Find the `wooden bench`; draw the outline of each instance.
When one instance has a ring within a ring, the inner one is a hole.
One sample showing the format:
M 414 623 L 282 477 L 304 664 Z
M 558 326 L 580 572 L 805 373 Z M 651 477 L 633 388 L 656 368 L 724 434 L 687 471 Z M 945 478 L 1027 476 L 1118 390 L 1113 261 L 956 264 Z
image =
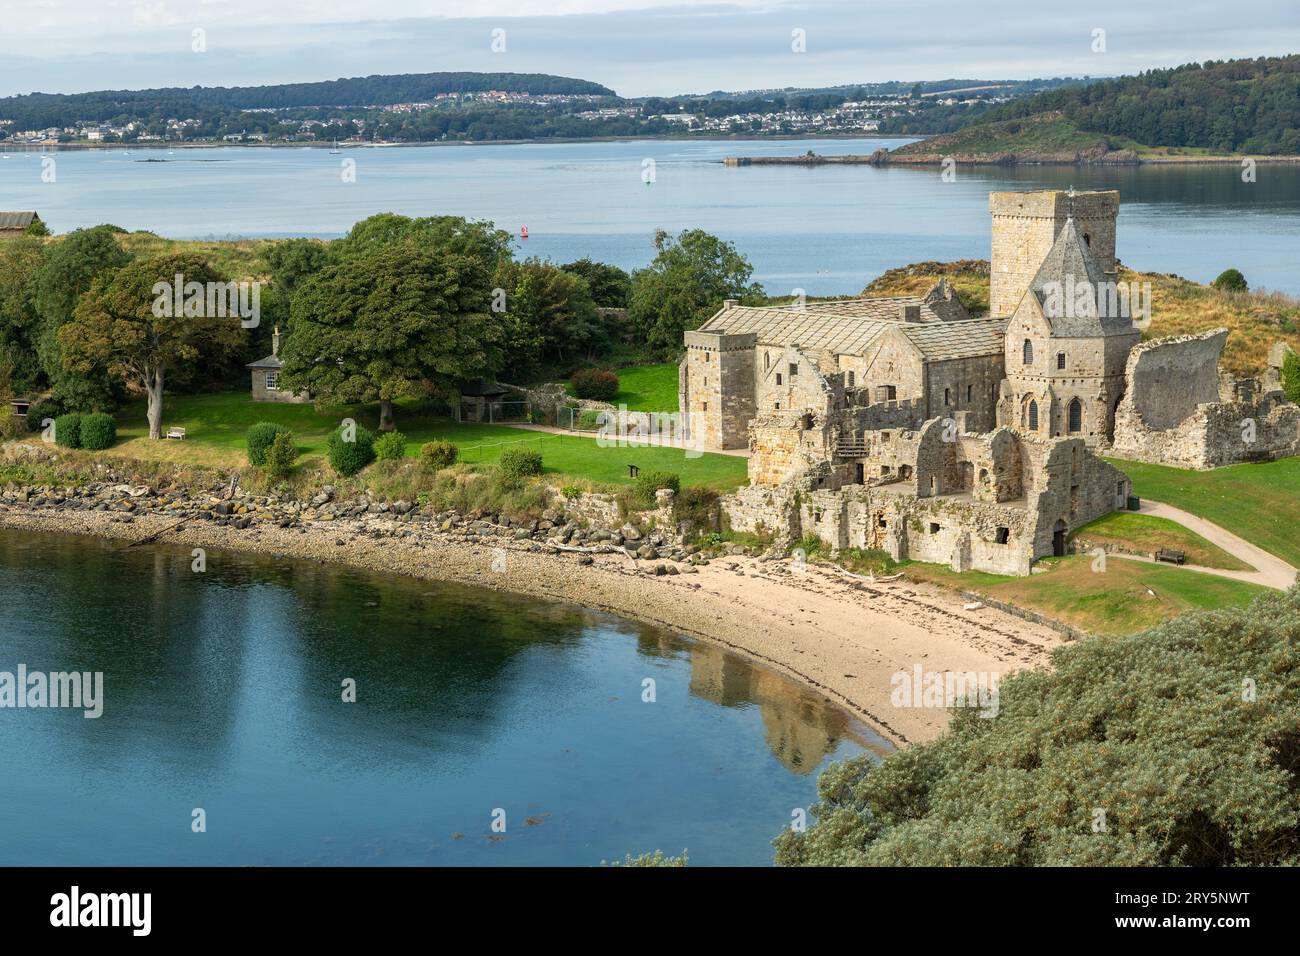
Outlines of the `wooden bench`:
M 1155 554 L 1153 559 L 1157 562 L 1165 562 L 1180 565 L 1184 564 L 1186 559 L 1183 551 L 1168 549 L 1160 549 Z
M 174 439 L 183 440 L 186 436 L 186 429 L 183 427 L 174 427 L 169 428 L 165 437 L 168 439 Z

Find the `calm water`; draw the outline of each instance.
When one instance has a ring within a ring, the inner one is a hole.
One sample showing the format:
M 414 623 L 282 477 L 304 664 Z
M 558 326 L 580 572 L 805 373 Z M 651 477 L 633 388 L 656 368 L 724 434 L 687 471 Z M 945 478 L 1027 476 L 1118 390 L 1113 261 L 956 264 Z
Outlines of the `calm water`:
M 693 864 L 768 864 L 771 838 L 815 797 L 815 773 L 832 759 L 889 746 L 820 696 L 724 651 L 605 615 L 467 588 L 371 576 L 319 565 L 209 553 L 206 574 L 191 572 L 189 551 L 169 546 L 122 551 L 121 545 L 0 531 L 0 671 L 102 670 L 105 674 L 104 715 L 89 721 L 79 711 L 0 709 L 0 865 L 209 864 L 594 864 L 650 849 L 689 850 Z M 495 808 L 505 809 L 507 832 L 494 840 L 489 821 Z M 199 806 L 207 812 L 207 833 L 190 832 L 191 811 Z M 358 703 L 341 703 L 342 679 L 357 680 Z M 656 702 L 640 700 L 646 677 L 656 681 Z
M 339 235 L 364 216 L 388 210 L 414 215 L 449 213 L 489 219 L 517 234 L 521 225 L 530 229 L 521 251 L 564 261 L 586 255 L 634 268 L 650 261 L 654 230 L 701 227 L 733 241 L 752 260 L 757 278 L 776 294 L 800 287 L 811 294 L 854 293 L 885 269 L 923 260 L 989 257 L 988 191 L 1001 189 L 1118 187 L 1123 198 L 1118 247 L 1120 258 L 1137 267 L 1208 281 L 1229 265 L 1242 269 L 1252 285 L 1300 294 L 1300 167 L 1258 166 L 1256 183 L 1244 184 L 1237 166 L 1204 167 L 959 169 L 956 182 L 944 183 L 936 170 L 855 167 L 727 169 L 719 161 L 729 154 L 867 153 L 900 140 L 862 139 L 819 141 L 677 141 L 365 148 L 330 156 L 328 148 L 71 151 L 56 152 L 56 182 L 42 183 L 40 155 L 13 151 L 0 161 L 0 209 L 37 208 L 57 233 L 105 221 L 179 238 Z M 356 160 L 356 182 L 344 184 L 340 172 L 343 160 Z M 655 184 L 642 183 L 644 161 L 654 160 Z

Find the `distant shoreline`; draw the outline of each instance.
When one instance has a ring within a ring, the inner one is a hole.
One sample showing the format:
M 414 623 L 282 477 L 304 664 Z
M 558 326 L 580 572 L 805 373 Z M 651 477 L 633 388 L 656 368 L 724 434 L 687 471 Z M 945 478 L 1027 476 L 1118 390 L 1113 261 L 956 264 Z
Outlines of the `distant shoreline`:
M 764 136 L 746 135 L 648 135 L 581 137 L 559 137 L 489 140 L 448 140 L 389 143 L 339 143 L 337 147 L 329 143 L 276 142 L 272 143 L 227 143 L 223 142 L 105 143 L 17 144 L 0 142 L 0 152 L 37 152 L 83 150 L 121 150 L 125 151 L 151 149 L 181 150 L 225 148 L 268 149 L 334 149 L 345 150 L 442 146 L 541 145 L 550 143 L 565 144 L 603 142 L 652 142 L 656 141 L 689 142 L 735 141 L 739 142 L 877 139 L 919 139 L 924 138 L 912 134 L 859 133 L 812 133 Z
M 1000 155 L 961 155 L 917 154 L 910 156 L 896 156 L 884 150 L 868 155 L 758 156 L 730 156 L 720 160 L 725 166 L 738 168 L 748 166 L 807 166 L 838 165 L 892 167 L 938 166 L 950 159 L 958 166 L 1008 167 L 1012 166 L 1115 167 L 1134 167 L 1150 165 L 1240 165 L 1248 159 L 1259 165 L 1300 165 L 1300 155 L 1185 156 L 1128 157 L 1111 160 L 1104 159 L 1092 160 L 1068 157 Z

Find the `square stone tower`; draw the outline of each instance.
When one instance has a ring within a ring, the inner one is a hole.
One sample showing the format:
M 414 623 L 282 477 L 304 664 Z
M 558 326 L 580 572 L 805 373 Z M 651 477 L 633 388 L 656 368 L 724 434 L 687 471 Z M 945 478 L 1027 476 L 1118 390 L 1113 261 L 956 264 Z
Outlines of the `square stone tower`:
M 992 227 L 990 294 L 990 315 L 999 319 L 1012 314 L 1043 263 L 1067 219 L 1073 217 L 1095 261 L 1106 274 L 1114 273 L 1116 224 L 1120 198 L 1116 190 L 1082 192 L 1052 190 L 1029 192 L 992 192 L 989 197 Z
M 679 368 L 679 399 L 681 412 L 688 413 L 692 437 L 703 442 L 705 447 L 719 449 L 747 448 L 749 421 L 757 416 L 755 364 L 757 337 L 754 333 L 730 334 L 720 331 L 689 331 L 685 333 L 686 354 Z

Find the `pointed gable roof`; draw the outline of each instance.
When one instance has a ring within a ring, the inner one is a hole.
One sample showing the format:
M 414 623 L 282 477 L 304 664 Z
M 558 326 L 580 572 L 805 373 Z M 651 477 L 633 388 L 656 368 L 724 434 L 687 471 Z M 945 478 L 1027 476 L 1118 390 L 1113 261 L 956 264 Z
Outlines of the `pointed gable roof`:
M 1053 335 L 1061 337 L 1093 337 L 1134 332 L 1134 327 L 1130 319 L 1123 316 L 1118 304 L 1114 275 L 1105 273 L 1093 255 L 1074 220 L 1071 216 L 1066 221 L 1031 283 L 1026 296 L 1032 295 L 1039 311 L 1049 324 Z

